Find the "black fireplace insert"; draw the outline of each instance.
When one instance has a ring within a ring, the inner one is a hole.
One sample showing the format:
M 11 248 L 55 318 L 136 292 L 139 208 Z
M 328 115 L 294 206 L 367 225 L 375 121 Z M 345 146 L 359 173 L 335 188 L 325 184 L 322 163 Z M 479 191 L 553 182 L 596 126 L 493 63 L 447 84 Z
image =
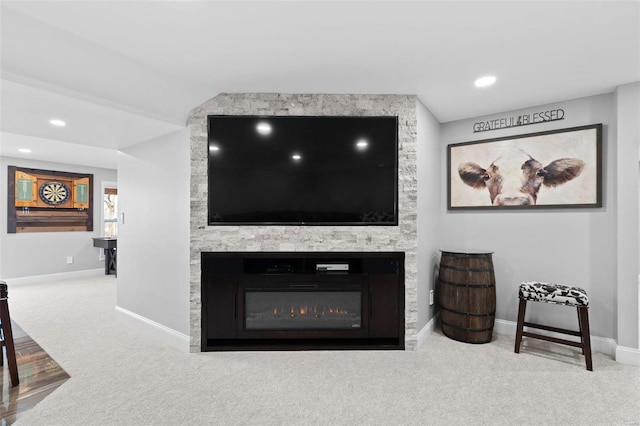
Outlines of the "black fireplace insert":
M 202 351 L 218 350 L 343 349 L 404 349 L 404 253 L 327 253 L 288 253 L 202 252 Z
M 285 285 L 278 284 L 267 286 L 245 286 L 243 291 L 244 307 L 244 329 L 248 331 L 255 330 L 345 330 L 362 329 L 362 284 L 356 284 L 345 287 L 333 285 L 329 283 L 304 282 Z

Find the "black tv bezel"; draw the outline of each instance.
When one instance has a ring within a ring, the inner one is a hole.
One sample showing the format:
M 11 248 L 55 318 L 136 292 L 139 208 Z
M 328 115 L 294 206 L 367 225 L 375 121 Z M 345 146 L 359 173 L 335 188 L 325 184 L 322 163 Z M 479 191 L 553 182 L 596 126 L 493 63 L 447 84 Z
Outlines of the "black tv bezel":
M 243 114 L 208 114 L 207 119 L 207 202 L 207 226 L 324 226 L 399 226 L 399 133 L 398 129 L 399 117 L 396 115 L 366 115 L 362 116 L 358 115 L 265 115 Z M 209 179 L 211 163 L 209 145 L 211 142 L 211 117 L 237 117 L 262 119 L 277 118 L 303 118 L 307 119 L 316 117 L 319 118 L 359 118 L 370 119 L 391 118 L 395 120 L 395 133 L 394 143 L 395 147 L 394 172 L 394 180 L 393 221 L 385 222 L 373 222 L 351 221 L 346 222 L 324 221 L 318 222 L 312 221 L 308 222 L 302 221 L 254 221 L 210 222 L 210 207 L 211 203 L 209 187 Z

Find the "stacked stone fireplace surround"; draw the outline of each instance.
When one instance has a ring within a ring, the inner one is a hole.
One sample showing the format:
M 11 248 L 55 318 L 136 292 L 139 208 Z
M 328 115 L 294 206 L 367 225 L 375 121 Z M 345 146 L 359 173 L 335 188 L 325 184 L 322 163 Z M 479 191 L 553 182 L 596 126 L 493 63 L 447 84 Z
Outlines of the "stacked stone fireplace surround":
M 417 101 L 414 95 L 345 95 L 323 94 L 220 94 L 191 111 L 189 121 L 191 135 L 190 234 L 190 330 L 191 352 L 201 351 L 201 251 L 234 251 L 249 252 L 272 251 L 338 252 L 351 251 L 360 252 L 405 251 L 405 350 L 415 350 L 417 345 Z M 398 116 L 399 169 L 398 184 L 399 226 L 207 226 L 207 115 L 266 115 L 289 116 Z

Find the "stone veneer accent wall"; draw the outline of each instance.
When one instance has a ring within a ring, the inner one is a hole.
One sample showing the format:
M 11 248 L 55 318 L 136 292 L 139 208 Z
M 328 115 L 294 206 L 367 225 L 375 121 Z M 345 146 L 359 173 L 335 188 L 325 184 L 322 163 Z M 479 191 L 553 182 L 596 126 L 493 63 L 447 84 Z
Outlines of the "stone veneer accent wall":
M 200 252 L 205 251 L 405 251 L 405 345 L 407 350 L 416 350 L 417 340 L 417 127 L 416 97 L 412 95 L 344 95 L 322 94 L 220 94 L 191 111 L 189 121 L 191 133 L 191 164 L 190 287 L 190 322 L 191 352 L 199 352 L 201 345 L 201 292 L 200 281 L 201 267 Z M 207 115 L 218 115 L 339 116 L 398 116 L 399 159 L 399 226 L 207 226 Z

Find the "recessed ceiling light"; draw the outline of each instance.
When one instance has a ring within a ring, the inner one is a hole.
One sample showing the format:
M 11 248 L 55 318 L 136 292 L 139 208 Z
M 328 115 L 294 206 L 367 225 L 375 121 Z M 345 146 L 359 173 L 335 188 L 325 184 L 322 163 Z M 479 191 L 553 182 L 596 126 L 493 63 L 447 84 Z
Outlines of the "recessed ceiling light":
M 291 158 L 294 160 L 298 161 L 302 159 L 301 155 L 297 154 L 293 154 Z
M 50 125 L 51 124 L 58 127 L 62 127 L 66 126 L 66 124 L 63 120 L 57 119 L 51 119 L 50 121 Z
M 494 76 L 488 75 L 490 76 L 484 76 L 480 78 L 478 78 L 475 82 L 475 86 L 478 87 L 487 87 L 493 85 L 496 81 L 496 77 Z
M 218 151 L 220 150 L 219 146 L 215 145 L 211 145 L 209 148 L 209 151 L 213 152 Z
M 19 152 L 24 153 L 29 153 L 33 152 L 29 149 L 25 148 L 22 148 L 18 149 Z
M 264 135 L 268 135 L 272 132 L 272 128 L 270 124 L 267 122 L 261 122 L 257 124 L 256 129 L 259 134 Z
M 365 150 L 368 146 L 368 141 L 364 139 L 360 139 L 356 144 L 357 149 L 361 150 Z

